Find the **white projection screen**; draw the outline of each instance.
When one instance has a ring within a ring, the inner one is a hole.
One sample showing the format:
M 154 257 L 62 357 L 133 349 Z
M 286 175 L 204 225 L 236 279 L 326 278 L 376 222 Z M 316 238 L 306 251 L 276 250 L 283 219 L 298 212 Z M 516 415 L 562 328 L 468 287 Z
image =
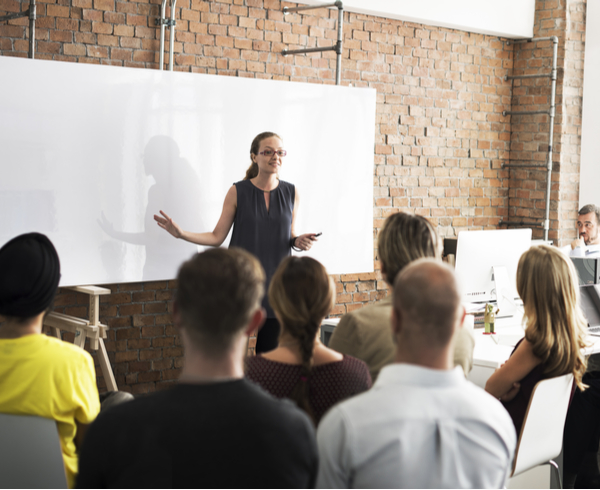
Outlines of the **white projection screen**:
M 152 216 L 162 209 L 185 229 L 198 232 L 211 231 L 219 219 L 225 194 L 234 182 L 242 179 L 248 166 L 251 140 L 258 132 L 273 131 L 281 135 L 288 153 L 279 177 L 296 185 L 301 199 L 297 217 L 296 233 L 319 232 L 324 233 L 309 254 L 324 263 L 330 274 L 373 271 L 373 167 L 376 90 L 287 82 L 0 57 L 0 155 L 2 172 L 0 182 L 0 246 L 16 235 L 36 230 L 49 236 L 60 254 L 62 270 L 61 286 L 164 280 L 174 278 L 179 265 L 200 248 L 171 237 L 154 223 Z

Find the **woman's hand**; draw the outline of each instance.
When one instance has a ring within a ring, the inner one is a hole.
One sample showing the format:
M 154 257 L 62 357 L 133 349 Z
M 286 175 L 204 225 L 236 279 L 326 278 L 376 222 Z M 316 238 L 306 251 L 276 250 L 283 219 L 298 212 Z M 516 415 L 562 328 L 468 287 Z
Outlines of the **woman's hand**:
M 157 222 L 158 226 L 162 228 L 168 232 L 177 239 L 182 238 L 183 230 L 165 213 L 161 209 L 160 214 L 163 216 L 154 215 L 154 220 Z
M 504 402 L 508 402 L 514 399 L 516 395 L 517 395 L 519 391 L 521 386 L 520 383 L 514 383 L 510 390 L 507 393 L 500 397 L 500 401 Z
M 295 238 L 294 246 L 301 250 L 306 251 L 310 250 L 314 242 L 318 241 L 315 233 L 309 233 L 300 235 Z

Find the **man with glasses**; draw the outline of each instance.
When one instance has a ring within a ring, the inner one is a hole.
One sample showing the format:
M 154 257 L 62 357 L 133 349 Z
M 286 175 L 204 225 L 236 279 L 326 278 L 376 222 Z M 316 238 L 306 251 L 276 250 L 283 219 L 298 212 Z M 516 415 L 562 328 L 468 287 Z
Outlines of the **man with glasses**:
M 592 203 L 584 206 L 579 210 L 577 222 L 578 238 L 573 241 L 570 245 L 560 248 L 563 252 L 572 257 L 596 257 L 600 256 L 600 237 L 599 233 L 600 215 L 600 208 Z

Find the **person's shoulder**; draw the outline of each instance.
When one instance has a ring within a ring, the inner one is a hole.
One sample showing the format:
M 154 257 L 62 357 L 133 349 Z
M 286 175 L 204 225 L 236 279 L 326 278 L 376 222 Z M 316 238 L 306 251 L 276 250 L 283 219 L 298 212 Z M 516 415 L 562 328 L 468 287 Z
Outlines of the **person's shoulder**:
M 76 363 L 88 364 L 89 362 L 93 362 L 93 358 L 88 352 L 77 346 L 69 342 L 66 342 L 51 336 L 41 335 L 39 340 L 46 345 L 43 346 L 46 357 L 51 357 L 56 360 L 57 363 L 69 364 Z
M 384 328 L 387 331 L 390 327 L 390 322 L 392 306 L 390 301 L 387 298 L 374 304 L 365 306 L 361 308 L 345 314 L 340 320 L 333 333 L 332 342 L 336 337 L 353 334 L 361 337 L 365 335 L 371 336 L 374 332 Z
M 345 370 L 356 373 L 368 373 L 369 371 L 367 364 L 363 361 L 351 355 L 343 354 L 343 359 L 340 364 Z
M 510 416 L 500 401 L 486 391 L 463 378 L 460 384 L 460 402 L 468 417 L 481 420 L 482 422 L 487 423 L 491 426 L 496 426 L 511 427 L 514 431 L 514 425 Z
M 324 425 L 341 423 L 348 427 L 353 427 L 358 430 L 367 419 L 364 418 L 365 414 L 373 412 L 378 412 L 380 408 L 375 392 L 372 390 L 364 390 L 336 404 L 326 412 L 319 424 L 319 428 Z
M 93 425 L 97 431 L 103 432 L 112 428 L 121 428 L 126 427 L 128 431 L 135 431 L 137 427 L 143 427 L 147 425 L 148 418 L 153 417 L 160 418 L 167 415 L 162 408 L 169 403 L 170 390 L 166 390 L 159 392 L 151 393 L 138 398 L 115 405 L 100 412 Z
M 388 328 L 391 315 L 392 305 L 388 298 L 366 306 L 345 314 L 340 321 L 340 324 L 344 323 L 353 324 L 360 326 L 371 327 L 374 322 L 376 326 L 383 324 Z
M 285 194 L 291 196 L 295 196 L 296 192 L 297 192 L 296 189 L 295 185 L 289 182 L 281 180 L 279 180 L 278 189 L 282 194 Z
M 255 384 L 246 379 L 243 385 L 246 406 L 242 410 L 258 423 L 262 424 L 266 423 L 272 426 L 287 427 L 293 431 L 300 427 L 311 428 L 312 424 L 305 412 L 298 408 L 296 404 L 287 399 L 280 399 L 276 398 Z
M 265 371 L 269 370 L 269 362 L 263 357 L 259 355 L 248 357 L 245 360 L 245 373 L 247 378 L 252 379 L 265 373 Z

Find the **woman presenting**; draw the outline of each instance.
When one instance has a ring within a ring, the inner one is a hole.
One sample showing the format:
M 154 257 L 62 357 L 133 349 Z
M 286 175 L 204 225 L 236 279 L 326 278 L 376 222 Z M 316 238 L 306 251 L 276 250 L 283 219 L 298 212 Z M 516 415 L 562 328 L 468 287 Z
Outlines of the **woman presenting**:
M 153 215 L 158 225 L 175 237 L 203 246 L 221 246 L 233 224 L 233 231 L 229 247 L 240 247 L 254 254 L 260 261 L 265 271 L 267 280 L 266 289 L 280 262 L 291 253 L 291 248 L 307 251 L 317 239 L 315 233 L 309 233 L 297 236 L 295 232 L 295 216 L 300 201 L 294 185 L 279 179 L 278 172 L 286 155 L 281 138 L 276 133 L 264 132 L 254 138 L 250 150 L 251 164 L 246 173 L 244 180 L 237 182 L 229 189 L 225 198 L 222 213 L 216 226 L 212 232 L 196 233 L 182 230 L 168 215 L 161 210 L 161 216 Z M 267 313 L 267 320 L 257 335 L 256 353 L 271 351 L 277 347 L 280 327 L 278 322 L 265 294 L 263 305 Z

